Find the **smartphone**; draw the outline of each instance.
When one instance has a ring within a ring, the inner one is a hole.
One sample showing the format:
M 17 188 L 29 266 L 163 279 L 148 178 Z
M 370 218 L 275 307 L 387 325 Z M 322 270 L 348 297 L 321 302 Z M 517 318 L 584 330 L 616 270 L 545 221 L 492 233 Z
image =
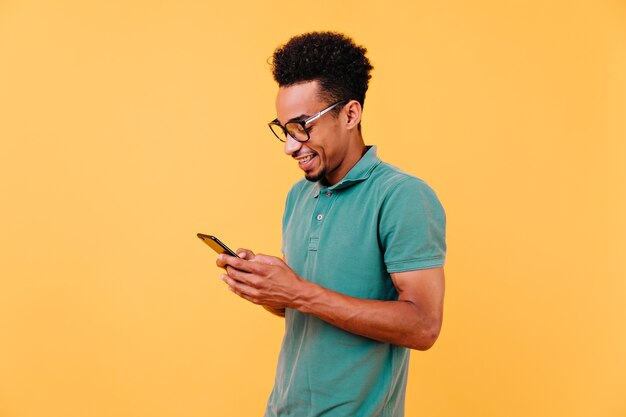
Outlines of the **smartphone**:
M 216 252 L 219 254 L 225 253 L 235 257 L 240 257 L 236 253 L 229 248 L 216 237 L 215 236 L 197 233 L 197 237 L 203 241 Z

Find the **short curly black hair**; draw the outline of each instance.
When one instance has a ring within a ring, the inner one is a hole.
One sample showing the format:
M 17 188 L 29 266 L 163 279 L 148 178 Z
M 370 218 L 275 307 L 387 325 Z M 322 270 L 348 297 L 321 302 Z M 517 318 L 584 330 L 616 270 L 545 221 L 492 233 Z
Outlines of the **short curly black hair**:
M 352 39 L 340 33 L 327 31 L 323 32 L 312 32 L 294 36 L 287 43 L 275 49 L 271 62 L 273 77 L 280 87 L 316 80 L 320 83 L 321 94 L 327 101 L 356 100 L 363 106 L 368 85 L 373 67 L 365 55 L 367 51 L 365 47 L 356 45 Z

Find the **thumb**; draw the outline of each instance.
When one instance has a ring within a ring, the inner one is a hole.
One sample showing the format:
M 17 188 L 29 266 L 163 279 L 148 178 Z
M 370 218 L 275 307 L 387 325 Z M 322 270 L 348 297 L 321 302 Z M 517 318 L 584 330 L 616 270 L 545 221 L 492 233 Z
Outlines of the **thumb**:
M 255 258 L 255 254 L 251 250 L 243 248 L 238 248 L 236 251 L 237 255 L 241 258 L 247 260 L 251 260 Z

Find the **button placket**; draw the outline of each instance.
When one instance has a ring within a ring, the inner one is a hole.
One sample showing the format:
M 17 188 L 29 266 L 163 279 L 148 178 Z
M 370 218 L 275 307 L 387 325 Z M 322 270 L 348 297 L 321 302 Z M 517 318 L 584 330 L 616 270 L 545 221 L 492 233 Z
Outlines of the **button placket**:
M 309 250 L 317 250 L 322 228 L 327 219 L 329 210 L 334 199 L 334 193 L 327 190 L 320 190 L 311 221 L 311 233 L 309 241 Z

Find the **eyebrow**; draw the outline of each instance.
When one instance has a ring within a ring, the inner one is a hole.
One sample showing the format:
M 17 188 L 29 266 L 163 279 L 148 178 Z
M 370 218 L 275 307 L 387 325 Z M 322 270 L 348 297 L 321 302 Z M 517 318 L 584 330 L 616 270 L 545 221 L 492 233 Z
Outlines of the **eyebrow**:
M 304 114 L 302 114 L 298 116 L 290 119 L 286 122 L 288 123 L 289 122 L 302 121 L 307 119 L 311 116 Z

